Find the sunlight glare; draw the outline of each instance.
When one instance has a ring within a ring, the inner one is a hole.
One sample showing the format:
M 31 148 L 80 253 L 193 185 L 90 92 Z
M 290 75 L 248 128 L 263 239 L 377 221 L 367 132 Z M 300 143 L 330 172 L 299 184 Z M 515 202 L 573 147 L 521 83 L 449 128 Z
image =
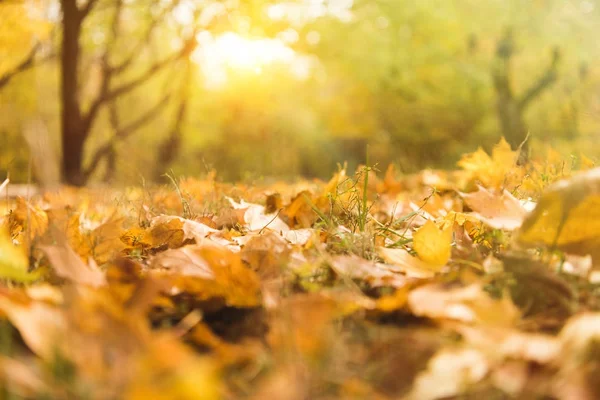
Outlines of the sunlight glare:
M 218 87 L 226 84 L 228 72 L 237 74 L 250 73 L 259 74 L 263 72 L 264 68 L 276 64 L 287 65 L 291 67 L 302 58 L 282 40 L 278 38 L 274 39 L 265 38 L 259 39 L 249 39 L 231 31 L 215 37 L 209 31 L 202 31 L 197 36 L 199 46 L 191 56 L 192 60 L 200 66 L 209 87 Z M 294 74 L 295 68 L 291 68 L 292 73 Z

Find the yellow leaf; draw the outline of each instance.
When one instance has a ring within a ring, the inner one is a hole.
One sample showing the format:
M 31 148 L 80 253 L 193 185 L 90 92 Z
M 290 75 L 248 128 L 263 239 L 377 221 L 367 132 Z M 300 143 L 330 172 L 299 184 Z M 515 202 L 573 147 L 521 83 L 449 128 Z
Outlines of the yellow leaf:
M 434 276 L 436 272 L 440 271 L 440 266 L 431 264 L 423 261 L 417 257 L 412 256 L 407 250 L 400 248 L 392 248 L 378 247 L 378 253 L 385 262 L 397 267 L 399 272 L 403 272 L 406 276 L 416 278 L 430 278 Z
M 40 208 L 29 203 L 21 197 L 17 197 L 16 201 L 17 205 L 13 212 L 10 214 L 11 226 L 15 227 L 19 226 L 24 230 L 29 229 L 29 239 L 41 236 L 48 230 L 48 217 L 45 211 Z
M 434 265 L 442 266 L 446 264 L 451 255 L 452 231 L 449 227 L 443 230 L 439 229 L 433 221 L 429 220 L 413 235 L 413 248 L 421 260 Z
M 25 253 L 22 249 L 14 246 L 6 230 L 0 229 L 0 278 L 5 279 L 9 279 L 21 282 L 29 282 L 39 278 L 39 273 L 28 273 L 29 262 Z
M 522 176 L 522 170 L 517 164 L 519 150 L 513 150 L 503 137 L 500 142 L 494 146 L 491 157 L 480 147 L 476 152 L 464 155 L 457 164 L 470 175 L 471 179 L 479 181 L 485 186 L 499 188 L 509 183 L 520 183 Z
M 595 168 L 579 174 L 568 180 L 562 180 L 550 186 L 542 195 L 535 209 L 525 219 L 518 235 L 518 239 L 521 243 L 534 246 L 543 245 L 550 247 L 555 246 L 561 250 L 575 254 L 600 256 L 600 168 Z
M 580 154 L 580 168 L 583 170 L 591 169 L 591 168 L 595 167 L 596 163 L 591 159 L 583 154 Z

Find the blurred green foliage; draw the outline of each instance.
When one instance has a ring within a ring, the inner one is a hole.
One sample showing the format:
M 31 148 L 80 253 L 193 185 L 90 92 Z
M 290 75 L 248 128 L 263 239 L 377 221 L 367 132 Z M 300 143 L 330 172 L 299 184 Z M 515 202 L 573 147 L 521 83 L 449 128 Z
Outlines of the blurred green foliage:
M 367 144 L 371 163 L 396 163 L 404 172 L 429 167 L 452 167 L 461 153 L 497 142 L 501 134 L 495 82 L 502 36 L 510 29 L 514 39 L 513 55 L 504 70 L 515 96 L 526 93 L 542 78 L 555 50 L 561 53 L 555 79 L 540 91 L 521 114 L 535 152 L 541 144 L 556 143 L 565 151 L 583 150 L 593 158 L 600 154 L 597 138 L 600 133 L 600 45 L 597 38 L 600 4 L 592 0 L 507 0 L 473 1 L 322 0 L 218 2 L 132 0 L 125 2 L 126 12 L 120 22 L 128 33 L 110 41 L 115 0 L 100 0 L 85 24 L 80 43 L 86 55 L 82 69 L 88 79 L 79 95 L 84 105 L 97 91 L 101 71 L 97 54 L 108 47 L 116 63 L 142 40 L 149 40 L 130 70 L 114 83 L 127 80 L 173 50 L 182 36 L 193 29 L 198 30 L 198 46 L 188 59 L 178 61 L 133 92 L 117 98 L 113 105 L 124 125 L 168 93 L 172 93 L 165 107 L 149 122 L 128 137 L 113 143 L 113 181 L 127 183 L 157 176 L 172 169 L 176 174 L 195 175 L 214 167 L 223 179 L 232 180 L 261 177 L 328 176 L 338 162 L 348 161 L 352 167 L 364 161 Z M 22 139 L 28 119 L 41 117 L 48 129 L 49 146 L 59 150 L 58 58 L 21 73 L 0 89 L 0 174 L 10 171 L 13 180 L 26 180 L 30 141 Z M 0 34 L 0 48 L 13 45 L 18 38 L 25 49 L 38 39 L 43 43 L 42 54 L 60 53 L 60 32 L 56 10 L 60 2 L 48 0 L 36 4 L 54 29 L 52 33 L 24 30 L 9 38 Z M 85 160 L 89 162 L 95 149 L 115 136 L 115 127 L 105 106 L 86 146 Z M 260 62 L 248 48 L 253 41 L 275 37 L 279 47 L 294 50 L 278 61 Z M 247 41 L 231 48 L 201 53 L 228 31 Z M 175 130 L 180 131 L 179 143 L 172 146 L 174 157 L 165 165 L 159 161 L 159 150 Z M 185 119 L 177 126 L 180 88 L 189 86 Z M 13 16 L 0 3 L 0 29 Z M 107 160 L 93 177 L 98 181 L 106 176 Z M 151 38 L 143 37 L 150 23 L 157 26 Z M 195 72 L 190 80 L 182 73 L 190 64 Z M 5 61 L 1 66 L 0 77 L 12 68 Z M 13 65 L 18 65 L 25 55 L 14 53 Z M 41 164 L 58 162 L 47 154 Z M 19 16 L 23 21 L 32 20 L 27 12 Z M 213 65 L 223 57 L 222 70 Z

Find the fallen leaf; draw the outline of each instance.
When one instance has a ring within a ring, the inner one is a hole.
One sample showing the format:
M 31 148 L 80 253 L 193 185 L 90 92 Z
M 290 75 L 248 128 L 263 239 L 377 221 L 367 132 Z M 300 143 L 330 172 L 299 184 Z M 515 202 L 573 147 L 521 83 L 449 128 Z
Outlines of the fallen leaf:
M 471 179 L 481 182 L 484 186 L 489 187 L 499 188 L 504 186 L 508 183 L 518 184 L 522 173 L 521 169 L 517 166 L 517 162 L 519 154 L 519 150 L 512 150 L 506 139 L 502 138 L 500 142 L 494 146 L 491 157 L 480 147 L 476 152 L 464 155 L 457 164 L 470 175 Z
M 8 392 L 22 396 L 24 398 L 36 398 L 36 395 L 42 393 L 52 393 L 51 387 L 44 381 L 43 376 L 37 365 L 34 365 L 31 360 L 21 360 L 0 356 L 0 378 Z
M 30 282 L 39 279 L 40 275 L 38 272 L 28 273 L 29 264 L 29 260 L 23 249 L 14 245 L 7 232 L 0 225 L 0 278 L 9 279 L 20 282 Z
M 472 385 L 482 380 L 487 374 L 489 370 L 489 363 L 483 353 L 473 349 L 464 348 L 462 349 L 443 349 L 433 356 L 428 363 L 427 370 L 420 373 L 415 380 L 413 388 L 408 398 L 418 400 L 431 400 L 458 396 L 462 393 L 467 391 Z
M 465 202 L 470 209 L 474 211 L 472 215 L 494 229 L 514 230 L 520 227 L 526 215 L 526 210 L 519 200 L 512 195 L 508 191 L 504 190 L 499 194 L 493 191 L 490 191 L 481 186 L 478 186 L 478 191 L 471 193 L 460 193 Z
M 464 287 L 446 287 L 440 284 L 432 284 L 419 287 L 411 291 L 408 297 L 408 304 L 414 315 L 436 319 L 447 319 L 460 321 L 468 323 L 501 326 L 511 326 L 519 319 L 519 311 L 508 297 L 504 297 L 499 300 L 492 299 L 482 288 L 479 284 L 475 283 Z
M 116 218 L 108 221 L 95 228 L 90 234 L 90 241 L 92 245 L 92 256 L 98 264 L 103 264 L 111 260 L 125 248 L 125 244 L 120 239 L 123 232 L 122 226 L 123 222 L 123 218 Z
M 15 237 L 15 228 L 18 228 L 22 232 L 28 231 L 29 235 L 28 240 L 32 240 L 36 237 L 40 237 L 47 231 L 49 222 L 47 213 L 39 207 L 31 204 L 21 197 L 17 197 L 16 202 L 16 207 L 9 216 L 11 230 L 11 235 Z
M 1 293 L 0 296 L 0 309 L 20 333 L 24 341 L 31 350 L 45 360 L 51 361 L 55 354 L 56 345 L 64 335 L 66 327 L 66 322 L 62 313 L 59 309 L 46 303 L 33 301 L 29 302 Z
M 290 256 L 290 247 L 282 237 L 272 231 L 268 231 L 261 235 L 252 236 L 244 246 L 240 253 L 242 260 L 261 276 L 262 278 L 279 276 L 286 264 Z
M 579 174 L 570 179 L 560 181 L 550 186 L 542 195 L 535 209 L 525 219 L 518 233 L 518 241 L 529 246 L 539 246 L 556 247 L 566 252 L 581 255 L 591 254 L 594 259 L 600 257 L 600 168 L 595 168 Z
M 376 287 L 389 286 L 398 288 L 406 285 L 407 281 L 407 277 L 403 274 L 401 268 L 393 266 L 366 260 L 357 256 L 340 256 L 332 257 L 330 263 L 333 270 L 338 274 L 342 276 L 347 276 L 352 279 L 357 279 L 365 282 L 372 287 Z
M 45 253 L 49 260 L 54 270 L 58 276 L 80 284 L 89 285 L 95 287 L 101 286 L 106 284 L 104 273 L 87 265 L 81 260 L 80 256 L 76 253 L 66 244 L 62 246 L 42 246 L 41 248 Z
M 439 272 L 443 266 L 433 265 L 423 261 L 418 258 L 411 255 L 405 249 L 397 248 L 392 248 L 378 247 L 377 249 L 378 253 L 386 263 L 388 263 L 397 267 L 409 277 L 422 278 L 429 278 L 434 276 L 436 272 Z
M 438 266 L 439 269 L 446 265 L 451 255 L 452 233 L 452 229 L 448 228 L 441 230 L 433 221 L 429 220 L 413 234 L 413 248 L 420 259 L 434 266 Z
M 203 299 L 220 298 L 224 299 L 227 305 L 238 307 L 252 307 L 259 304 L 260 282 L 256 273 L 243 265 L 239 252 L 235 253 L 222 246 L 221 245 L 190 245 L 177 249 L 168 250 L 159 254 L 152 259 L 151 265 L 159 274 L 161 269 L 168 271 L 175 280 L 174 283 L 184 291 L 194 293 Z

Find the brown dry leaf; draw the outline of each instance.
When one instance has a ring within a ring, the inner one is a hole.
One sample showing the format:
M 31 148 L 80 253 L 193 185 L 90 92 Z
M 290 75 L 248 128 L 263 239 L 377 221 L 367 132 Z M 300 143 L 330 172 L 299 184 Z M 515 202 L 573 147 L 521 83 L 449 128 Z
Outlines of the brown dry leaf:
M 16 202 L 16 207 L 9 216 L 12 237 L 13 236 L 18 233 L 17 230 L 21 232 L 29 230 L 29 236 L 28 240 L 32 240 L 36 237 L 42 236 L 48 230 L 48 216 L 46 212 L 39 207 L 31 204 L 21 197 L 17 197 Z
M 85 285 L 89 285 L 95 287 L 101 286 L 106 284 L 104 273 L 87 265 L 83 262 L 78 254 L 65 244 L 62 246 L 45 246 L 39 247 L 44 251 L 57 275 L 70 281 Z
M 579 174 L 570 179 L 557 182 L 548 188 L 543 194 L 533 212 L 528 215 L 518 233 L 518 239 L 521 243 L 531 246 L 544 245 L 550 247 L 555 246 L 567 252 L 582 255 L 591 254 L 593 258 L 598 258 L 600 254 L 600 168 L 595 168 Z
M 263 278 L 278 276 L 289 259 L 291 250 L 288 244 L 277 234 L 271 231 L 268 231 L 261 235 L 253 236 L 245 244 L 240 253 L 242 260 Z
M 283 220 L 287 222 L 291 227 L 310 228 L 318 218 L 318 216 L 314 211 L 309 203 L 309 199 L 311 199 L 311 194 L 307 191 L 302 191 L 296 195 L 288 205 L 284 207 L 280 214 Z
M 56 345 L 64 336 L 67 324 L 63 313 L 56 307 L 43 302 L 30 301 L 20 296 L 12 295 L 4 292 L 0 294 L 0 309 L 20 333 L 23 340 L 33 352 L 45 360 L 52 360 L 55 355 Z
M 137 227 L 134 227 L 127 230 L 120 235 L 120 240 L 128 247 L 134 248 L 137 247 L 142 247 L 142 248 L 151 246 L 151 243 L 145 239 L 147 239 L 147 233 L 146 229 L 141 228 Z
M 177 248 L 182 246 L 185 241 L 194 240 L 198 243 L 212 234 L 220 231 L 203 223 L 188 219 L 176 216 L 161 215 L 152 219 L 152 228 L 148 236 L 144 241 L 148 243 L 153 247 L 159 247 L 165 245 L 169 248 Z
M 434 276 L 436 272 L 439 272 L 442 268 L 438 265 L 433 265 L 423 261 L 418 258 L 411 255 L 407 250 L 399 248 L 392 248 L 378 247 L 378 253 L 385 262 L 395 266 L 409 277 L 420 278 L 430 278 Z
M 123 225 L 123 218 L 117 218 L 108 221 L 102 224 L 93 230 L 90 235 L 90 241 L 92 244 L 92 255 L 95 261 L 99 264 L 104 264 L 112 259 L 123 250 L 127 246 L 120 240 L 123 233 L 122 223 Z
M 414 315 L 436 319 L 447 319 L 460 321 L 468 323 L 501 326 L 512 326 L 519 319 L 519 311 L 509 298 L 505 296 L 499 300 L 492 299 L 482 288 L 480 284 L 475 283 L 464 287 L 449 287 L 439 284 L 433 284 L 422 286 L 411 291 L 408 298 L 408 303 Z
M 347 255 L 336 256 L 331 258 L 330 263 L 333 270 L 338 274 L 343 276 L 347 276 L 352 279 L 357 279 L 366 282 L 372 287 L 392 286 L 397 288 L 405 286 L 408 280 L 406 276 L 402 273 L 402 269 L 391 265 L 369 261 L 354 255 Z
M 478 186 L 478 191 L 471 193 L 460 193 L 468 207 L 475 211 L 472 215 L 494 229 L 514 230 L 520 227 L 526 215 L 526 211 L 520 201 L 507 191 L 503 190 L 499 195 L 497 192 L 488 190 L 481 186 Z
M 195 294 L 204 299 L 223 298 L 227 305 L 237 307 L 252 307 L 259 304 L 260 281 L 254 272 L 243 265 L 239 254 L 233 252 L 222 246 L 214 245 L 190 245 L 181 248 L 168 250 L 154 257 L 152 261 L 153 268 L 162 268 L 168 270 L 176 280 L 176 285 L 183 291 L 188 291 Z
M 443 230 L 437 227 L 433 221 L 429 220 L 413 234 L 413 248 L 421 260 L 433 266 L 433 269 L 438 268 L 438 270 L 445 266 L 451 255 L 452 233 L 452 229 L 449 227 Z
M 164 246 L 166 246 L 170 249 L 178 248 L 182 246 L 184 241 L 183 221 L 179 218 L 169 218 L 165 220 L 154 221 L 153 225 L 147 237 L 142 242 L 147 243 L 154 248 Z
M 283 203 L 282 198 L 280 193 L 275 193 L 268 195 L 266 201 L 266 213 L 269 214 L 274 213 L 283 208 Z
M 210 266 L 199 254 L 197 246 L 185 246 L 178 249 L 172 249 L 162 252 L 153 259 L 153 266 L 164 268 L 170 271 L 186 276 L 197 277 L 210 280 L 214 279 L 215 275 Z

